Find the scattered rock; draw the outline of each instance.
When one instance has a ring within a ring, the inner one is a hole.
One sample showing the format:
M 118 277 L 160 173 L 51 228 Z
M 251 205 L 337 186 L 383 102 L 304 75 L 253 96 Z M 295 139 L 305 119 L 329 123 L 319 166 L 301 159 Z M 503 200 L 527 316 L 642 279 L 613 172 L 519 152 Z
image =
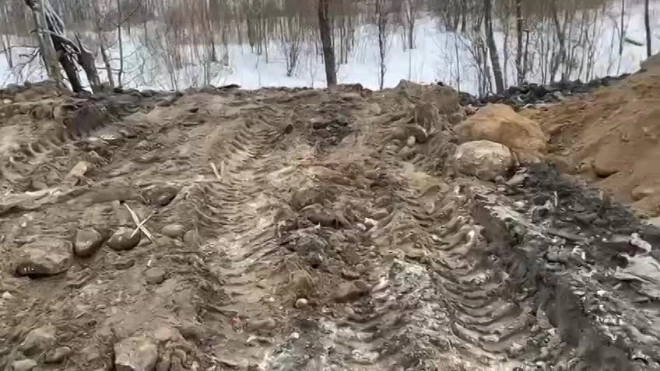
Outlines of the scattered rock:
M 104 240 L 102 235 L 95 229 L 90 228 L 88 229 L 80 229 L 76 231 L 74 242 L 74 252 L 77 256 L 84 257 L 89 257 L 93 255 L 103 244 Z
M 364 281 L 360 280 L 355 280 L 357 281 L 348 282 L 341 284 L 334 296 L 334 300 L 338 302 L 346 302 L 355 300 L 365 295 L 369 292 L 369 287 Z
M 161 229 L 161 233 L 166 236 L 172 238 L 181 238 L 184 234 L 186 231 L 184 226 L 180 224 L 170 224 L 165 226 Z
M 153 371 L 158 360 L 158 347 L 149 339 L 145 337 L 134 337 L 125 339 L 114 345 L 115 363 L 115 371 Z
M 298 298 L 295 304 L 295 308 L 300 309 L 304 309 L 308 307 L 309 303 L 307 299 L 305 298 Z
M 163 269 L 159 268 L 150 268 L 144 273 L 145 279 L 149 284 L 160 284 L 165 281 L 166 276 L 166 272 Z
M 481 140 L 464 143 L 459 146 L 454 156 L 456 169 L 463 174 L 475 176 L 483 180 L 490 181 L 494 180 L 498 176 L 504 176 L 513 165 L 513 158 L 510 150 L 505 146 L 501 144 L 485 140 Z
M 111 263 L 112 267 L 117 270 L 125 270 L 131 268 L 135 263 L 134 259 L 128 258 L 124 258 L 126 259 L 120 259 Z
M 175 198 L 178 193 L 180 189 L 174 186 L 164 184 L 154 186 L 144 192 L 144 197 L 150 205 L 159 206 L 165 206 L 171 202 Z
M 70 347 L 65 346 L 63 347 L 59 347 L 52 350 L 46 354 L 44 361 L 46 363 L 60 363 L 62 362 L 71 355 L 72 351 Z
M 109 247 L 116 251 L 130 250 L 136 247 L 139 243 L 142 237 L 142 232 L 138 229 L 133 236 L 134 230 L 126 227 L 121 227 L 108 239 L 107 244 Z
M 502 144 L 517 152 L 530 152 L 542 154 L 546 152 L 548 138 L 541 128 L 538 123 L 519 114 L 514 111 L 508 106 L 500 104 L 496 104 L 486 106 L 462 123 L 456 126 L 455 130 L 461 142 L 485 140 Z
M 65 272 L 70 268 L 72 260 L 72 245 L 69 241 L 53 238 L 44 238 L 37 241 L 23 245 L 20 249 L 15 264 L 15 271 L 18 276 L 46 276 L 59 274 Z
M 11 370 L 14 371 L 30 371 L 37 367 L 37 362 L 31 359 L 22 359 L 24 360 L 20 360 L 12 362 L 11 367 L 12 365 Z
M 47 351 L 55 344 L 56 338 L 56 328 L 51 325 L 35 329 L 29 332 L 24 341 L 19 345 L 19 349 L 24 355 L 28 356 L 37 355 Z
M 414 146 L 416 142 L 416 138 L 414 136 L 410 136 L 407 140 L 406 144 L 408 147 L 412 147 Z

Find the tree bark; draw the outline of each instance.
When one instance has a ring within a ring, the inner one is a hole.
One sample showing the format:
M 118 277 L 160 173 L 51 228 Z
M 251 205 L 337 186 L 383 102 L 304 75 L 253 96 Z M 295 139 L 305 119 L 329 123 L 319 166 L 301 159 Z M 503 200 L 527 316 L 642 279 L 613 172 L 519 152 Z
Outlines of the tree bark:
M 334 86 L 337 84 L 336 69 L 336 63 L 334 49 L 332 45 L 331 29 L 328 18 L 329 8 L 329 0 L 318 0 L 318 16 L 320 36 L 323 50 L 327 83 L 328 87 Z
M 644 7 L 644 12 L 646 36 L 646 41 L 647 57 L 650 57 L 652 54 L 652 37 L 650 23 L 650 11 L 649 0 L 645 0 Z
M 522 4 L 522 0 L 516 0 L 516 14 L 517 18 L 516 22 L 517 40 L 516 62 L 517 76 L 517 84 L 522 86 L 524 79 L 524 68 L 522 64 L 523 58 L 523 23 Z
M 52 41 L 48 34 L 49 27 L 48 26 L 45 14 L 45 8 L 42 0 L 38 4 L 36 0 L 25 0 L 26 5 L 31 9 L 36 27 L 36 32 L 41 53 L 44 64 L 46 67 L 49 78 L 59 82 L 62 80 L 58 65 L 58 58 Z
M 484 0 L 484 21 L 486 29 L 486 40 L 490 54 L 492 67 L 496 86 L 497 93 L 499 94 L 504 91 L 504 83 L 499 56 L 494 38 L 492 20 L 492 0 Z

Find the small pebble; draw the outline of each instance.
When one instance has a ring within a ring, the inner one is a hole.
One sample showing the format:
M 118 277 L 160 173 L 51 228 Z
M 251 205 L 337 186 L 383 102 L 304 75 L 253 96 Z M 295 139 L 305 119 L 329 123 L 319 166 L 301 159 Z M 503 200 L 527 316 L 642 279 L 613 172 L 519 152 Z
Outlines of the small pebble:
M 309 303 L 307 299 L 303 298 L 300 298 L 296 301 L 295 306 L 296 308 L 300 309 L 304 309 L 308 307 Z
M 160 284 L 165 281 L 166 276 L 166 272 L 163 269 L 159 268 L 151 268 L 146 271 L 144 275 L 147 282 L 151 284 L 156 284 L 154 285 Z

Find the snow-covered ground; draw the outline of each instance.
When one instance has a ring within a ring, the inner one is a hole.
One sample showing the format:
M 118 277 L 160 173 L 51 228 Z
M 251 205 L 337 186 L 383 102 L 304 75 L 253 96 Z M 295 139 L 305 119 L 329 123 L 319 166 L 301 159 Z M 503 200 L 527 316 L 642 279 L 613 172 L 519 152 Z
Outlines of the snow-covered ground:
M 269 86 L 308 87 L 320 87 L 325 85 L 325 76 L 322 57 L 315 52 L 313 45 L 304 46 L 296 69 L 291 77 L 286 77 L 286 62 L 280 45 L 273 43 L 268 47 L 268 57 L 256 55 L 248 45 L 229 45 L 227 49 L 218 45 L 218 55 L 222 61 L 208 64 L 189 63 L 179 70 L 172 70 L 169 56 L 163 50 L 167 48 L 147 48 L 138 41 L 140 36 L 135 31 L 132 37 L 124 36 L 124 66 L 125 74 L 123 81 L 125 87 L 164 89 L 184 89 L 188 87 L 200 87 L 208 83 L 215 85 L 238 84 L 247 89 Z M 395 86 L 402 78 L 418 82 L 433 82 L 439 80 L 465 91 L 476 93 L 478 76 L 466 39 L 453 33 L 441 31 L 436 19 L 426 16 L 418 21 L 415 29 L 416 49 L 404 50 L 401 30 L 394 30 L 389 39 L 386 61 L 385 87 Z M 625 44 L 622 56 L 618 56 L 618 24 L 620 15 L 617 9 L 612 9 L 609 15 L 597 21 L 593 26 L 596 34 L 594 64 L 591 76 L 602 76 L 636 71 L 646 56 L 646 47 Z M 374 28 L 370 26 L 361 26 L 356 32 L 356 44 L 346 64 L 340 66 L 338 72 L 339 83 L 359 83 L 368 88 L 376 90 L 379 86 L 378 68 L 379 62 L 378 45 Z M 21 83 L 26 80 L 37 81 L 46 77 L 38 58 L 19 74 L 8 67 L 7 59 L 3 55 L 0 59 L 0 84 Z M 641 5 L 628 9 L 626 19 L 627 37 L 640 42 L 645 42 L 643 11 Z M 514 55 L 515 51 L 515 35 L 509 37 L 508 59 L 503 56 L 503 33 L 496 33 L 496 38 L 499 44 L 500 60 L 507 60 L 507 86 L 515 81 Z M 654 3 L 652 11 L 654 53 L 660 50 L 660 3 Z M 13 49 L 14 64 L 24 60 L 18 56 L 28 50 Z M 527 78 L 531 81 L 542 81 L 542 75 L 539 70 Z M 105 70 L 99 57 L 97 64 L 104 79 Z M 586 79 L 586 70 L 579 77 L 577 73 L 570 77 Z M 116 48 L 111 52 L 117 56 Z

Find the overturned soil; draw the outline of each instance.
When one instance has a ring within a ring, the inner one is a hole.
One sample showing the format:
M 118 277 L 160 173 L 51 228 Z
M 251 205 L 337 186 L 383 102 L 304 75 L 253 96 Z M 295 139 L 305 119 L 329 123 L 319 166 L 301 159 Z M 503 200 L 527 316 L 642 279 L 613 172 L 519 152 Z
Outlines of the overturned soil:
M 631 204 L 643 214 L 652 217 L 660 216 L 660 121 L 660 68 L 655 67 L 645 72 L 636 73 L 614 86 L 600 88 L 595 93 L 561 103 L 543 110 L 531 110 L 526 112 L 540 123 L 551 137 L 550 150 L 562 162 L 564 170 L 584 176 L 589 181 L 608 191 L 619 200 Z
M 654 230 L 640 225 L 631 213 L 542 167 L 518 173 L 506 184 L 487 184 L 454 173 L 451 158 L 456 146 L 449 119 L 459 108 L 458 95 L 449 88 L 404 83 L 397 88 L 374 93 L 357 86 L 342 86 L 333 91 L 286 89 L 192 91 L 185 94 L 110 94 L 85 100 L 50 90 L 3 95 L 0 149 L 0 369 L 6 370 L 488 370 L 615 370 L 658 369 L 658 321 L 653 271 L 642 276 L 628 264 L 641 257 L 655 260 L 655 251 L 633 246 L 659 243 Z

